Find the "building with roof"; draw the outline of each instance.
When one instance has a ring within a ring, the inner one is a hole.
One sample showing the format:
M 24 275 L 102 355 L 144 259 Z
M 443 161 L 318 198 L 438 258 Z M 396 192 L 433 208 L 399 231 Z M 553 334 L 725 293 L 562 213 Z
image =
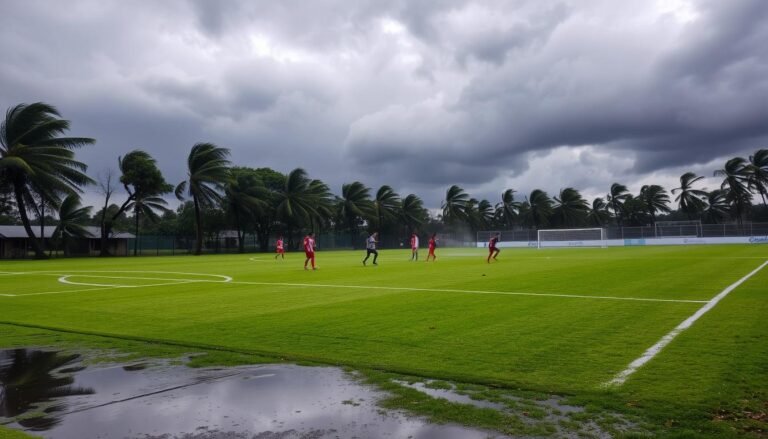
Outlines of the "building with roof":
M 0 225 L 0 259 L 23 258 L 31 257 L 34 253 L 28 236 L 23 226 L 19 225 L 7 226 Z M 101 247 L 100 227 L 87 226 L 88 236 L 83 238 L 70 238 L 68 245 L 67 254 L 74 256 L 80 256 L 99 255 Z M 108 239 L 109 252 L 114 255 L 127 255 L 129 247 L 128 240 L 136 237 L 132 233 L 113 232 Z M 44 228 L 45 249 L 61 250 L 61 243 L 54 240 L 52 235 L 55 230 L 56 225 L 49 225 Z M 39 237 L 40 226 L 32 226 L 33 232 Z

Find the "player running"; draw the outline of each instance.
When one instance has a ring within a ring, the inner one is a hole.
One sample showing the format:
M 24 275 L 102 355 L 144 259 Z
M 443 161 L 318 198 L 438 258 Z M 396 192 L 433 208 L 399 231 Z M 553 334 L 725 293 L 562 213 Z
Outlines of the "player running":
M 312 270 L 316 270 L 315 261 L 315 244 L 314 233 L 310 232 L 304 238 L 304 249 L 306 257 L 304 265 L 304 269 L 308 270 L 307 264 L 311 261 Z
M 419 238 L 415 232 L 413 232 L 410 241 L 412 252 L 411 261 L 418 261 Z
M 428 242 L 428 253 L 427 260 L 425 261 L 429 262 L 431 256 L 433 258 L 433 262 L 436 261 L 435 248 L 436 248 L 438 239 L 436 237 L 436 233 L 434 233 L 431 237 Z
M 276 260 L 281 256 L 283 260 L 284 258 L 285 251 L 284 248 L 284 242 L 283 237 L 284 236 L 280 235 L 277 240 L 276 243 L 276 251 L 275 260 Z
M 369 237 L 366 241 L 366 246 L 367 254 L 365 258 L 362 262 L 365 267 L 367 262 L 371 254 L 374 254 L 373 265 L 378 265 L 377 262 L 378 253 L 376 249 L 378 233 L 375 232 L 369 236 Z
M 488 245 L 489 251 L 489 255 L 487 259 L 487 263 L 490 263 L 490 259 L 492 258 L 497 261 L 497 256 L 500 251 L 497 247 L 497 244 L 500 238 L 500 233 L 496 233 L 489 241 Z

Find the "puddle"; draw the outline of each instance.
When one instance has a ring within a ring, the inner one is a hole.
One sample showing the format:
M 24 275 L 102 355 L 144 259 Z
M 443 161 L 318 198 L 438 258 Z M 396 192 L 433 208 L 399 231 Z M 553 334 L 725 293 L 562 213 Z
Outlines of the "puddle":
M 437 425 L 396 412 L 385 412 L 375 404 L 384 393 L 361 385 L 338 368 L 279 365 L 195 369 L 165 364 L 140 364 L 84 367 L 75 356 L 19 349 L 0 352 L 0 423 L 12 428 L 27 430 L 42 437 L 59 439 L 116 438 L 168 439 L 257 438 L 382 438 L 445 439 L 503 437 L 490 432 L 470 429 L 454 425 Z

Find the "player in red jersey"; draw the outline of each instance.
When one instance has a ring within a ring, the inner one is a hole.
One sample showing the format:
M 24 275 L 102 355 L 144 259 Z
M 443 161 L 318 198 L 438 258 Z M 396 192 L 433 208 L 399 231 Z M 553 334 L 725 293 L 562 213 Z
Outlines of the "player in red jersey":
M 410 241 L 412 252 L 411 261 L 418 261 L 418 257 L 419 239 L 418 235 L 414 232 L 411 237 Z
M 489 241 L 488 247 L 489 249 L 489 255 L 486 262 L 490 263 L 490 259 L 492 258 L 497 261 L 497 256 L 500 251 L 497 247 L 497 244 L 500 238 L 500 233 L 496 233 Z
M 304 265 L 304 269 L 308 270 L 307 264 L 311 261 L 312 269 L 315 270 L 317 269 L 315 265 L 315 244 L 314 233 L 310 232 L 304 239 L 304 249 L 306 257 Z
M 276 259 L 280 256 L 284 259 L 285 250 L 284 249 L 284 242 L 283 237 L 284 236 L 280 235 L 277 240 L 276 243 L 276 254 L 275 259 Z
M 429 261 L 431 256 L 433 258 L 433 262 L 436 261 L 435 248 L 436 248 L 438 239 L 436 237 L 436 233 L 434 233 L 431 237 L 428 242 L 428 251 L 427 262 Z

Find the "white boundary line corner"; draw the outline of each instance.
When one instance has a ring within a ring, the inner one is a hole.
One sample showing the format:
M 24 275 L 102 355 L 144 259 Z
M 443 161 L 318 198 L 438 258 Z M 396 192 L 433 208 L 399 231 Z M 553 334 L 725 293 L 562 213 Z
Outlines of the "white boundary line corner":
M 727 287 L 721 292 L 711 299 L 706 304 L 668 333 L 662 337 L 659 341 L 649 348 L 639 357 L 630 363 L 627 368 L 620 372 L 612 379 L 604 384 L 605 387 L 620 386 L 624 384 L 629 377 L 641 367 L 652 359 L 659 353 L 678 335 L 683 331 L 692 326 L 694 322 L 714 307 L 731 292 L 747 280 L 757 273 L 768 264 L 768 259 L 758 267 L 737 281 Z

